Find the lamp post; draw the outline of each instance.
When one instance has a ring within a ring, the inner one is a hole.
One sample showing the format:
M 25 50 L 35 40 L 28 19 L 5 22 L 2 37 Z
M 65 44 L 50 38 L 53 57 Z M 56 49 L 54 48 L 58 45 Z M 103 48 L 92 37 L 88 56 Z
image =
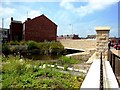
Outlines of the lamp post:
M 71 31 L 73 36 L 73 24 L 68 24 L 71 26 Z
M 2 39 L 3 42 L 3 34 L 4 22 L 4 18 L 2 18 L 2 34 L 0 38 Z

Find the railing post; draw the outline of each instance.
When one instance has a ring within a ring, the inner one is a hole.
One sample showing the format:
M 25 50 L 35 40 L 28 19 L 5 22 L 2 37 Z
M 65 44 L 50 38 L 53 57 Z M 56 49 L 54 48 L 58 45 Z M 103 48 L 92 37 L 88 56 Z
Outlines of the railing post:
M 103 71 L 102 58 L 102 54 L 101 52 L 100 59 L 100 90 L 103 90 Z
M 110 64 L 112 68 L 112 51 L 110 54 Z
M 115 54 L 113 54 L 113 71 L 115 74 Z

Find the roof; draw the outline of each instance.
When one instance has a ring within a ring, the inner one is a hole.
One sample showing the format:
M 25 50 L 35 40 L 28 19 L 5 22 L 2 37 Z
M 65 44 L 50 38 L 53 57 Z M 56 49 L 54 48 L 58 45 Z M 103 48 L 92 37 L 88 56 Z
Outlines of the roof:
M 41 15 L 29 20 L 24 21 L 27 22 L 34 20 L 38 18 L 44 17 L 50 21 L 52 23 L 57 26 L 55 23 L 43 14 Z
M 13 20 L 10 22 L 17 23 L 23 23 L 20 21 Z

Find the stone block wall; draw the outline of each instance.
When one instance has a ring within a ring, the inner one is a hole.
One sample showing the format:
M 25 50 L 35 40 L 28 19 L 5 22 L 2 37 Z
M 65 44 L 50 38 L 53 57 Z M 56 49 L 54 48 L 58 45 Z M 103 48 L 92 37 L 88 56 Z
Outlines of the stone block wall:
M 110 27 L 97 27 L 96 30 L 97 35 L 96 36 L 96 58 L 99 59 L 100 59 L 100 54 L 102 51 L 102 59 L 104 60 L 108 60 L 108 45 L 109 35 Z

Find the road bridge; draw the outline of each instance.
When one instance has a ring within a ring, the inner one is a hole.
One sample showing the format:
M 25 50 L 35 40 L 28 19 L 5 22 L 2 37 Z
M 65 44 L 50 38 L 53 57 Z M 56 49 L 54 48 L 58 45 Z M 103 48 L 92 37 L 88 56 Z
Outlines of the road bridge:
M 119 66 L 120 66 L 120 52 L 119 50 L 109 49 L 108 47 L 108 43 L 110 27 L 97 27 L 96 30 L 97 33 L 96 38 L 96 49 L 95 56 L 94 60 L 91 61 L 93 61 L 89 70 L 84 80 L 80 89 L 81 90 L 85 88 L 96 88 L 96 89 L 98 88 L 99 90 L 108 89 L 120 90 L 119 83 L 119 81 L 117 77 L 116 79 L 117 74 L 119 77 L 120 70 L 119 71 L 120 68 L 117 67 L 117 69 L 116 71 L 116 66 Z

